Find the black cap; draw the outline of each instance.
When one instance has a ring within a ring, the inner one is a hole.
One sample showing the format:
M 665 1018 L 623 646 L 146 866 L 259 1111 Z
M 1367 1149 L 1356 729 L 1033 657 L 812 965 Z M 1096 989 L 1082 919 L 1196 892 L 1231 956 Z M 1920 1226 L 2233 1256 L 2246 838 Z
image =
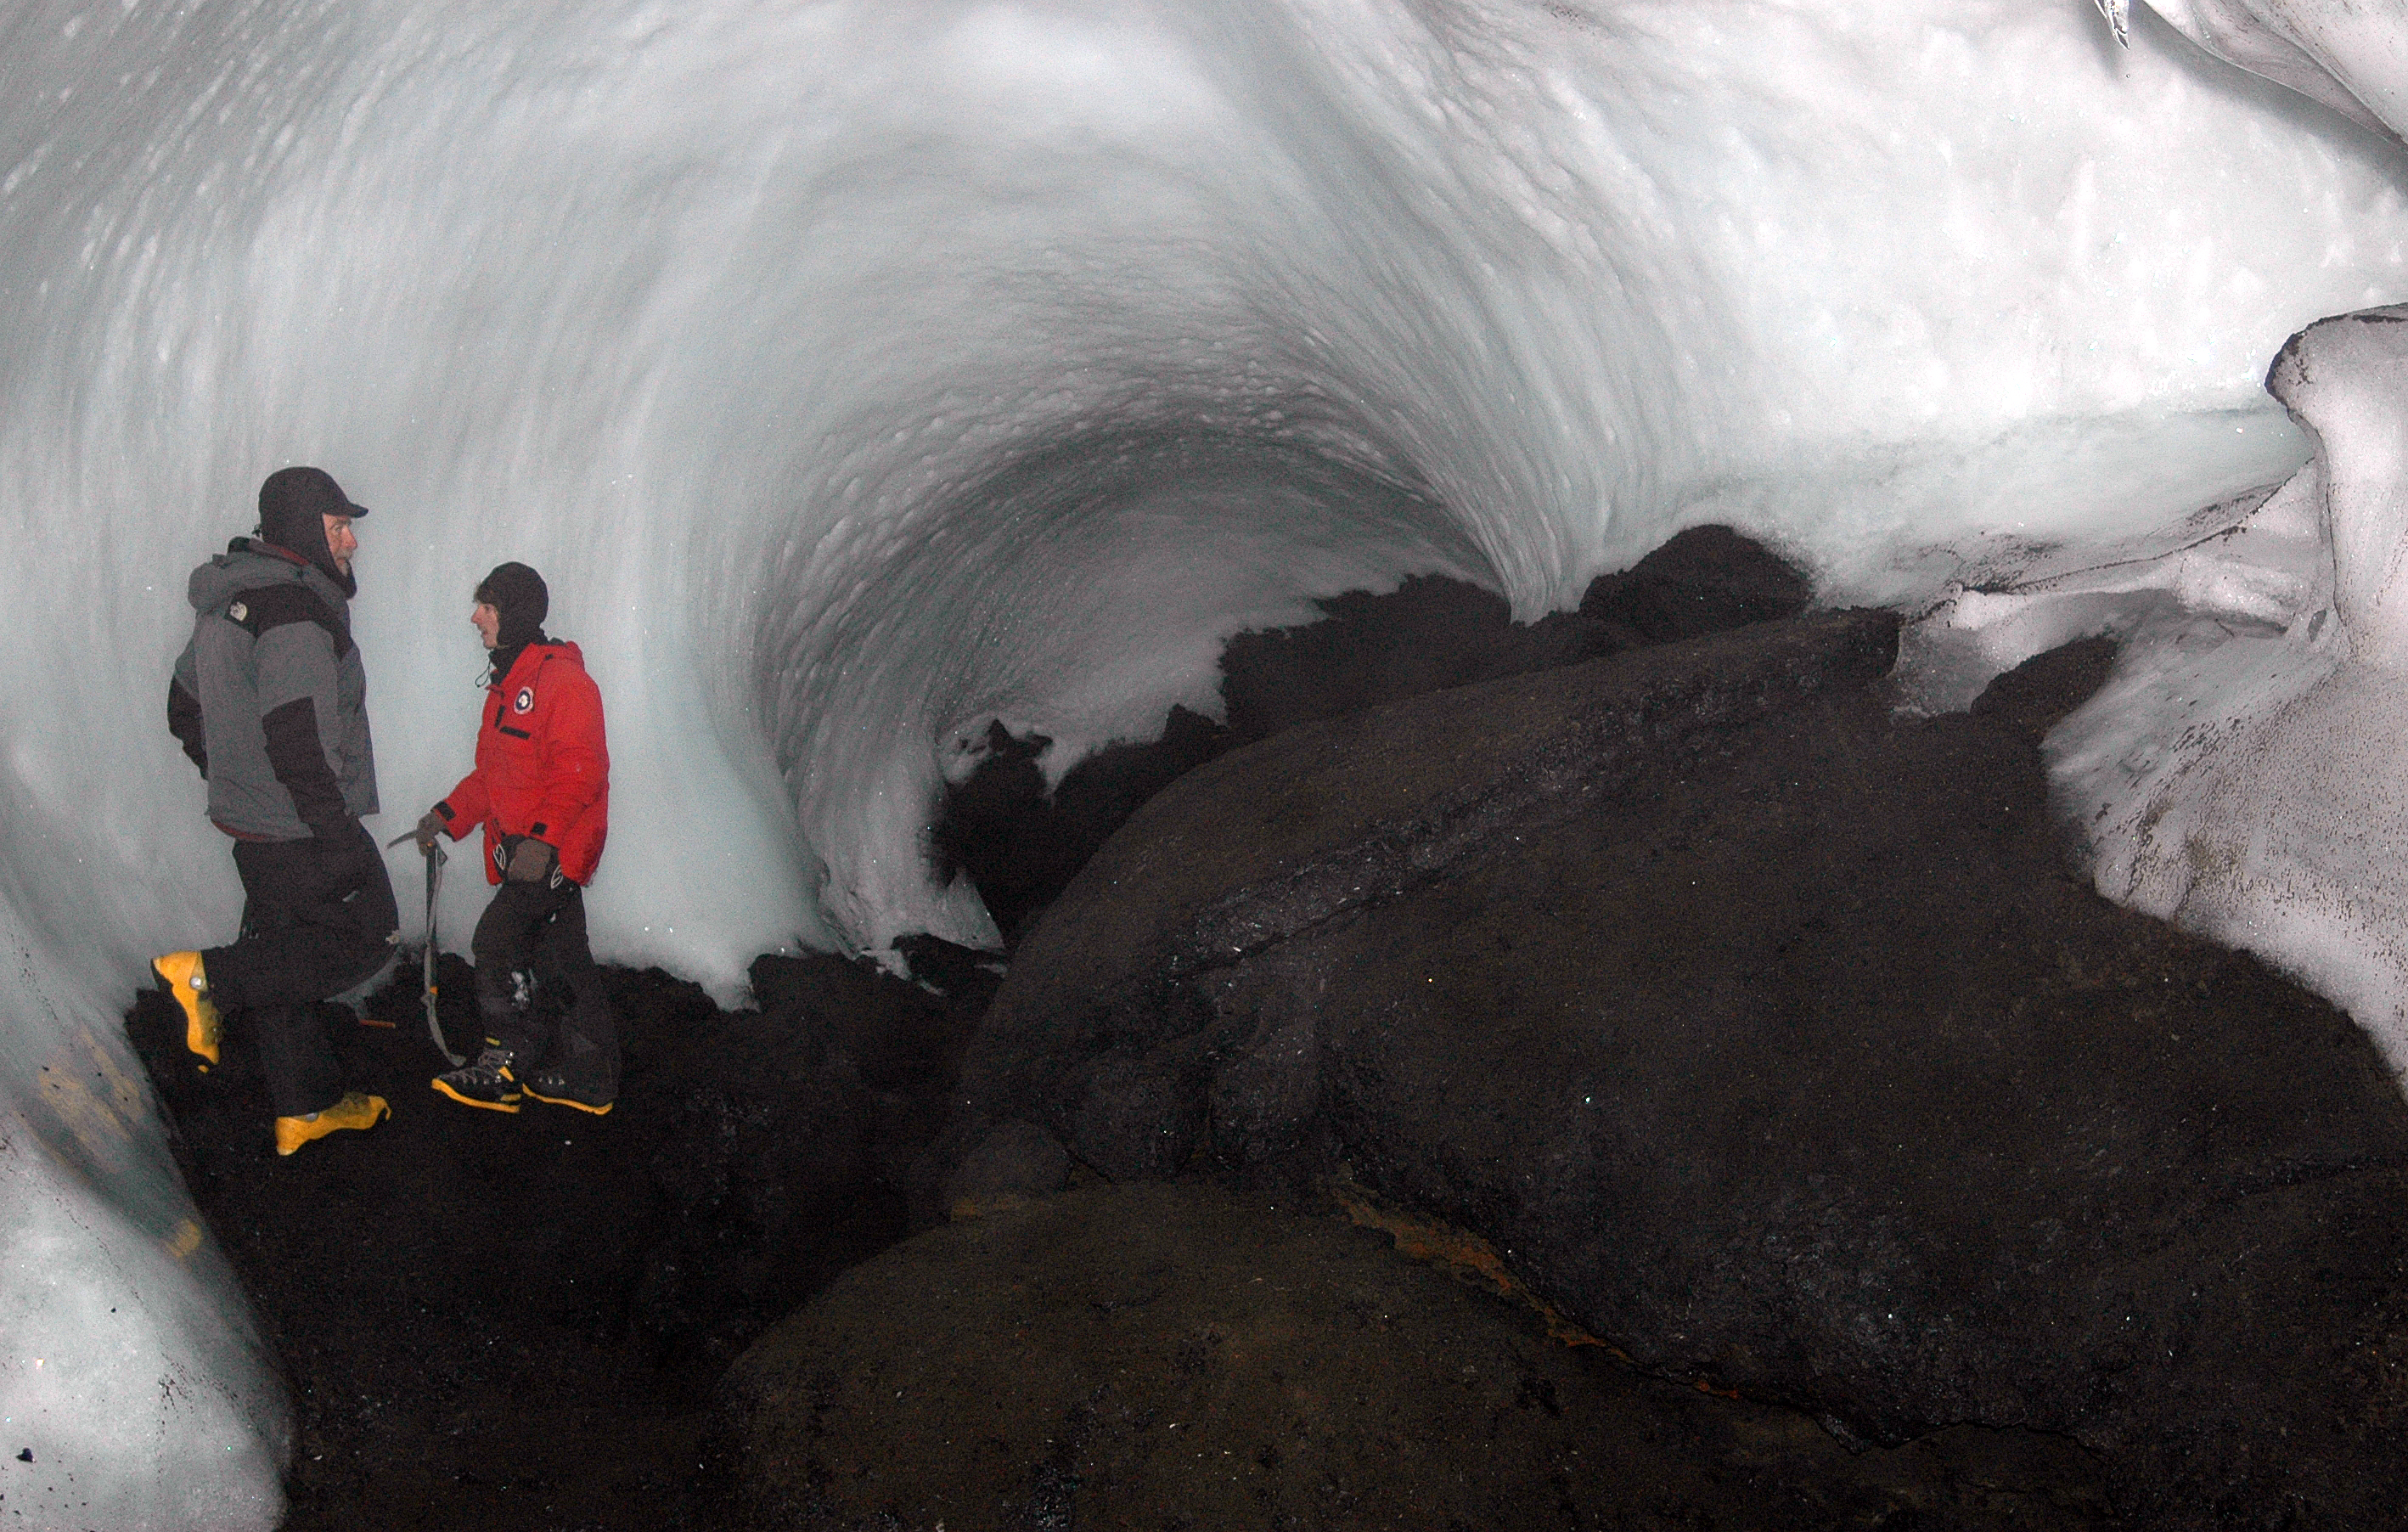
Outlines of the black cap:
M 512 561 L 496 566 L 475 589 L 475 601 L 494 607 L 501 619 L 496 650 L 512 650 L 538 638 L 548 609 L 548 588 L 539 574 L 531 567 Z
M 264 480 L 259 493 L 259 531 L 265 541 L 302 556 L 341 582 L 349 578 L 336 566 L 325 539 L 323 516 L 359 517 L 367 514 L 366 508 L 351 502 L 330 474 L 314 466 L 294 466 L 278 470 Z

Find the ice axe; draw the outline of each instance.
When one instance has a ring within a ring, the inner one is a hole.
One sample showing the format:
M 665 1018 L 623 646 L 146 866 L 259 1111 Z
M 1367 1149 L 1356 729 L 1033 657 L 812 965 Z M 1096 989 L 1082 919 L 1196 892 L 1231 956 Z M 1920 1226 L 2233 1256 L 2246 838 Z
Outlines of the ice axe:
M 448 857 L 438 840 L 428 839 L 421 848 L 425 858 L 426 927 L 423 974 L 423 1000 L 427 1027 L 434 1045 L 454 1068 L 466 1065 L 465 1056 L 451 1052 L 441 1029 L 438 1013 L 437 902 L 442 867 Z M 388 842 L 388 850 L 418 838 L 414 829 Z

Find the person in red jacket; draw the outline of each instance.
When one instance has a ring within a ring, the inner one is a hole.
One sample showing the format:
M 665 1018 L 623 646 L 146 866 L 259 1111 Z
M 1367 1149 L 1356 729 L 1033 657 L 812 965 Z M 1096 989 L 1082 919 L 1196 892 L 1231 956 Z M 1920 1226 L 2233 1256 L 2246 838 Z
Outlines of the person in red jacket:
M 620 1063 L 616 1026 L 602 977 L 591 955 L 581 895 L 598 865 L 607 834 L 609 763 L 602 702 L 575 643 L 544 637 L 549 591 L 535 569 L 505 562 L 478 585 L 471 619 L 493 657 L 472 771 L 420 820 L 415 835 L 423 849 L 439 834 L 456 840 L 481 824 L 487 881 L 499 888 L 472 936 L 477 1001 L 486 1045 L 476 1062 L 433 1079 L 435 1090 L 470 1107 L 515 1113 L 524 1096 L 599 1114 L 614 1105 Z M 543 1036 L 529 1004 L 538 966 L 566 981 L 573 1000 L 552 1038 Z

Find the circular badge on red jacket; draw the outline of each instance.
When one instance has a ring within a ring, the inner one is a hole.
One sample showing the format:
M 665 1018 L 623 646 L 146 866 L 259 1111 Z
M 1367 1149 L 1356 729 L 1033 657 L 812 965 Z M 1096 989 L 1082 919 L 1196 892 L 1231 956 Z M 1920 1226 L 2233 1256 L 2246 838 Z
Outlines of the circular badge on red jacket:
M 523 714 L 531 710 L 535 702 L 535 694 L 531 686 L 520 688 L 513 701 L 513 708 L 516 712 Z

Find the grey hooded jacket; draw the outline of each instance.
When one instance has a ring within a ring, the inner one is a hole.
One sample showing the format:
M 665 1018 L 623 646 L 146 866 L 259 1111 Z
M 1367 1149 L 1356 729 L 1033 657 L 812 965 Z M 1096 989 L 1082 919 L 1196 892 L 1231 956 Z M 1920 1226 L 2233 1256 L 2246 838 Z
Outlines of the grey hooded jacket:
M 282 840 L 339 834 L 379 809 L 362 660 L 350 636 L 347 594 L 322 570 L 267 545 L 236 538 L 225 552 L 193 571 L 187 594 L 196 615 L 193 638 L 176 664 L 169 689 L 169 727 L 208 780 L 209 816 L 221 828 L 240 838 Z

